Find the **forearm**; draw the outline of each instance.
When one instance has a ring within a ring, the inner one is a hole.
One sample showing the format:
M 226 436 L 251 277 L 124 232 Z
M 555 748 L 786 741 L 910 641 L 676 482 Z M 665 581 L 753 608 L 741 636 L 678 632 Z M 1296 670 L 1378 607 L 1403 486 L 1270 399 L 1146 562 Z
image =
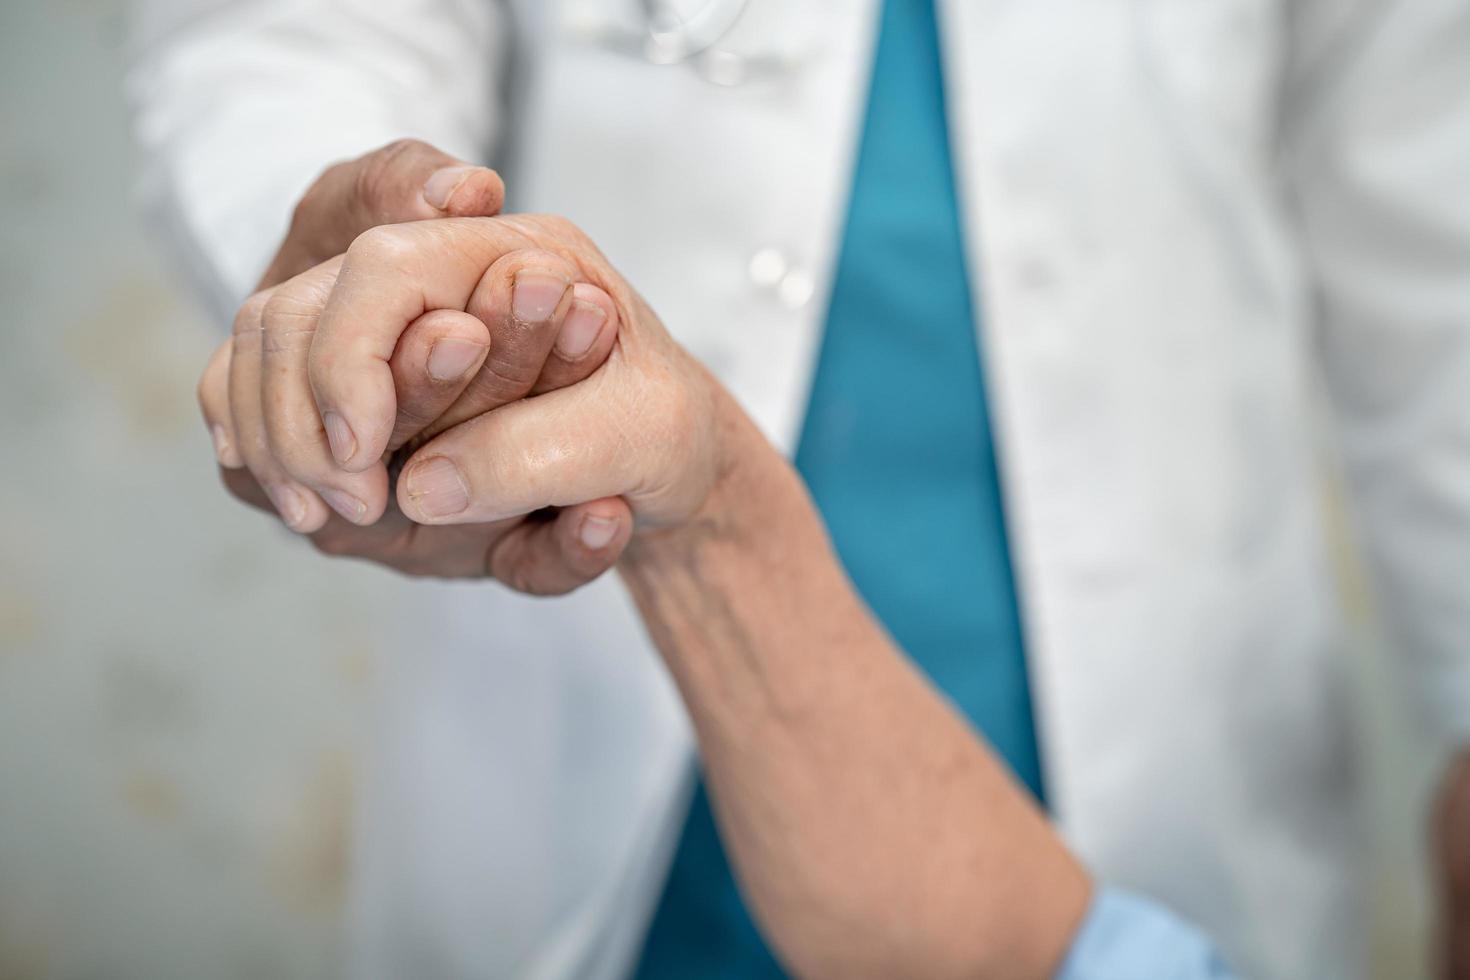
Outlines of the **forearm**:
M 1060 964 L 1089 897 L 1086 877 L 981 742 L 892 646 L 849 586 L 799 480 L 710 376 L 672 340 L 656 317 L 577 229 L 556 218 L 522 216 L 406 223 L 359 234 L 340 262 L 324 264 L 277 287 L 241 335 L 268 337 L 279 357 L 265 373 L 259 359 L 230 357 L 227 365 L 268 374 L 264 385 L 250 373 L 200 390 L 238 416 L 254 390 L 253 431 L 235 446 L 295 444 L 291 459 L 267 456 L 250 465 L 268 487 L 290 478 L 307 490 L 348 494 L 381 513 L 387 502 L 380 460 L 396 426 L 401 373 L 383 360 L 425 346 L 412 341 L 426 305 L 480 325 L 508 321 L 507 338 L 526 323 L 518 308 L 569 317 L 577 278 L 600 291 L 605 355 L 559 387 L 526 399 L 521 392 L 420 445 L 402 469 L 395 500 L 422 551 L 411 563 L 423 571 L 463 574 L 466 540 L 486 572 L 527 592 L 564 592 L 618 561 L 688 703 L 704 748 L 719 820 L 756 915 L 791 968 L 808 976 L 1042 977 Z M 554 280 L 559 302 L 521 295 L 525 287 Z M 307 402 L 275 397 L 285 391 L 310 391 Z M 302 333 L 309 322 L 310 347 L 285 339 Z M 553 521 L 520 519 L 556 507 Z
M 1088 881 L 1080 868 L 978 737 L 891 643 L 848 583 L 799 478 L 743 417 L 731 412 L 727 427 L 735 458 L 701 519 L 680 530 L 647 535 L 632 547 L 622 566 L 625 579 L 685 698 L 699 738 L 721 828 L 740 880 L 770 941 L 802 975 L 1049 976 L 1059 963 L 1087 904 Z

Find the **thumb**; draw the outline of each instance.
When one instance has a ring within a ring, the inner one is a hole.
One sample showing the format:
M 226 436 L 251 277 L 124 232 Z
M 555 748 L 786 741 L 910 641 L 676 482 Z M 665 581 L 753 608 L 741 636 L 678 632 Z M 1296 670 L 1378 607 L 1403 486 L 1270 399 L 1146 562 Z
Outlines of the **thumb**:
M 397 495 L 402 512 L 418 524 L 481 523 L 519 517 L 547 507 L 567 507 L 607 497 L 620 496 L 637 484 L 629 472 L 631 454 L 621 451 L 616 427 L 599 411 L 596 375 L 580 384 L 503 406 L 446 430 L 419 449 L 407 463 L 398 484 Z
M 472 165 L 418 140 L 399 140 L 352 160 L 330 166 L 309 188 L 297 206 L 285 241 L 268 269 L 259 288 L 277 284 L 347 250 L 359 235 L 375 226 L 445 217 L 485 217 L 497 215 L 504 204 L 505 188 L 499 174 L 488 168 Z

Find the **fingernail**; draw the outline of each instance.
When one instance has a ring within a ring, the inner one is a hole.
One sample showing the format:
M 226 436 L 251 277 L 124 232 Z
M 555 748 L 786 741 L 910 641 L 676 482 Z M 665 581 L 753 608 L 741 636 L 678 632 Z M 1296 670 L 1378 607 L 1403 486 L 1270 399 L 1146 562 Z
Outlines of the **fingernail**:
M 354 496 L 342 490 L 329 488 L 318 490 L 320 496 L 339 514 L 344 518 L 354 523 L 359 523 L 365 514 L 367 509 L 366 504 Z
M 445 210 L 455 191 L 467 178 L 479 168 L 470 166 L 445 167 L 434 172 L 425 182 L 422 192 L 424 200 L 432 207 L 439 210 Z
M 223 466 L 230 466 L 233 460 L 232 448 L 226 431 L 222 425 L 216 423 L 211 426 L 211 434 L 218 462 Z
M 582 543 L 588 550 L 595 551 L 601 550 L 611 542 L 618 532 L 618 521 L 610 518 L 594 516 L 589 516 L 583 519 L 579 533 Z
M 449 517 L 463 512 L 469 505 L 468 489 L 458 469 L 448 458 L 434 457 L 413 467 L 406 476 L 406 487 L 408 495 L 417 505 L 424 515 L 431 518 Z
M 565 359 L 574 361 L 587 354 L 598 337 L 608 317 L 602 308 L 593 303 L 575 302 L 562 327 L 555 346 L 558 353 Z
M 323 423 L 332 453 L 339 465 L 345 465 L 355 453 L 357 448 L 357 441 L 349 425 L 339 414 L 333 411 L 327 411 L 323 417 Z
M 452 338 L 445 338 L 432 345 L 427 361 L 427 372 L 435 381 L 446 382 L 457 381 L 469 372 L 486 349 L 485 345 Z
M 552 317 L 568 288 L 568 284 L 562 280 L 545 274 L 523 273 L 516 276 L 513 287 L 512 312 L 515 319 L 523 323 L 535 323 L 545 321 Z
M 300 526 L 306 518 L 306 503 L 301 494 L 291 487 L 279 484 L 266 487 L 266 491 L 273 505 L 287 525 L 294 529 Z

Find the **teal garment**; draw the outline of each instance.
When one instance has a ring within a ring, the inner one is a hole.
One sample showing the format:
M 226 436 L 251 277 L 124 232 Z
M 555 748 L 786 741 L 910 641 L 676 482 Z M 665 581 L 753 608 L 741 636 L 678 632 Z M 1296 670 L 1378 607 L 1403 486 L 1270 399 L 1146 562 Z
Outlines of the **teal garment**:
M 824 340 L 797 460 L 855 585 L 900 645 L 972 720 L 1038 799 L 1042 785 L 1024 653 L 981 369 L 949 148 L 933 0 L 888 0 L 884 8 L 868 112 Z M 716 832 L 705 787 L 700 784 L 635 976 L 646 978 L 757 978 L 783 976 L 744 909 Z

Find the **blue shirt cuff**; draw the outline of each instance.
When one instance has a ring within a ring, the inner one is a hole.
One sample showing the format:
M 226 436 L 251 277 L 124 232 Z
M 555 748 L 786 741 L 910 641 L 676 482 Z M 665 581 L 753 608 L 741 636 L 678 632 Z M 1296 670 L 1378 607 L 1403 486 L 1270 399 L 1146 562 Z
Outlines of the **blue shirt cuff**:
M 1144 899 L 1116 890 L 1103 888 L 1098 891 L 1067 958 L 1057 976 L 1057 980 L 1234 980 L 1235 976 L 1206 936 L 1168 911 Z

